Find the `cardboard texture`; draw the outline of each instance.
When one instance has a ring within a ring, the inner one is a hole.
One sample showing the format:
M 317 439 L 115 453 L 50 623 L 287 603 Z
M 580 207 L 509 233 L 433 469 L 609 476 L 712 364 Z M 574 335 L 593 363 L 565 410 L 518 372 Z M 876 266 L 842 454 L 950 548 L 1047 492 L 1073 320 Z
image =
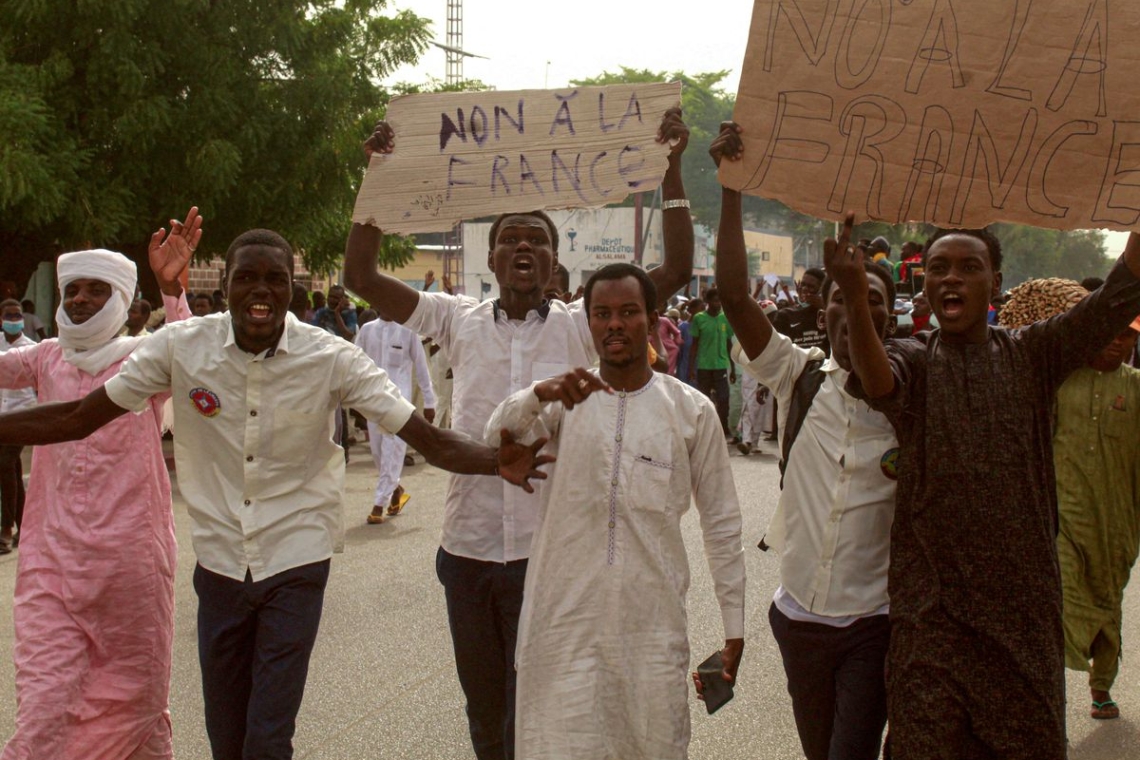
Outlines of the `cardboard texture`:
M 352 220 L 399 234 L 450 230 L 460 220 L 509 212 L 559 208 L 593 208 L 619 202 L 632 192 L 656 189 L 668 166 L 669 146 L 655 141 L 665 111 L 680 103 L 680 82 L 551 90 L 497 91 L 411 95 L 392 100 L 386 116 L 395 133 L 394 153 L 374 154 L 357 198 Z
M 743 161 L 722 163 L 721 179 L 727 186 L 781 201 L 798 211 L 829 219 L 852 209 L 859 220 L 922 221 L 946 226 L 977 227 L 999 220 L 1063 229 L 1100 227 L 1140 230 L 1140 50 L 1130 39 L 1140 27 L 1140 2 L 1098 0 L 756 0 L 735 115 L 746 143 Z

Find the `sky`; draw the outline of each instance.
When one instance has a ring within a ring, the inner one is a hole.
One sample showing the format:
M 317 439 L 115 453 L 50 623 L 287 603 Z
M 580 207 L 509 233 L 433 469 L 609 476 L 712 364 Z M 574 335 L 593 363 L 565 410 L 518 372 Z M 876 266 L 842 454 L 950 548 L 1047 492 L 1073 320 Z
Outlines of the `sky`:
M 563 4 L 540 0 L 463 0 L 463 50 L 490 59 L 464 58 L 464 76 L 501 90 L 557 88 L 567 86 L 570 80 L 595 76 L 605 71 L 618 72 L 621 66 L 656 71 L 683 71 L 688 74 L 730 69 L 730 75 L 724 81 L 726 91 L 736 93 L 751 19 L 753 0 L 706 0 L 706 4 L 634 0 L 572 0 Z M 387 82 L 425 82 L 430 76 L 443 80 L 446 72 L 445 52 L 432 46 L 416 67 L 402 67 Z M 438 42 L 446 43 L 447 0 L 390 0 L 391 8 L 409 10 L 434 22 L 432 29 Z

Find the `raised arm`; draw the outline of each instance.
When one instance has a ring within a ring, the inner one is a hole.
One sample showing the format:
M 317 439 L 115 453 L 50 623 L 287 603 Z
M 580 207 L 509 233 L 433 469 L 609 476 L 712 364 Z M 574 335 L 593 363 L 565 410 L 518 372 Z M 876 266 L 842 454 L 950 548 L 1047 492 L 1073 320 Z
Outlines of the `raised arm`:
M 345 287 L 374 306 L 382 319 L 403 324 L 409 319 L 419 303 L 419 292 L 397 279 L 378 270 L 377 263 L 383 232 L 376 227 L 354 223 L 348 236 L 344 266 L 344 277 Z M 386 122 L 379 122 L 363 147 L 369 159 L 373 153 L 392 153 L 395 145 L 394 132 Z
M 5 414 L 0 414 L 0 445 L 46 445 L 85 438 L 112 420 L 128 411 L 111 401 L 103 387 L 98 387 L 82 399 L 65 402 L 44 404 Z
M 692 276 L 694 241 L 691 213 L 687 201 L 683 205 L 667 207 L 662 211 L 663 225 L 664 262 L 648 272 L 656 287 L 658 296 L 657 309 L 663 311 L 669 297 L 689 284 Z M 665 204 L 686 199 L 682 176 L 682 155 L 688 143 L 689 131 L 683 121 L 680 108 L 672 108 L 665 113 L 657 138 L 658 142 L 678 141 L 672 147 L 669 157 L 669 164 L 662 185 L 662 197 Z
M 753 360 L 765 350 L 773 333 L 773 327 L 757 301 L 750 296 L 748 290 L 748 264 L 742 223 L 742 193 L 722 186 L 722 208 L 716 250 L 716 282 L 723 309 L 746 356 Z M 718 168 L 722 160 L 737 161 L 743 156 L 742 129 L 733 122 L 723 122 L 719 134 L 710 147 L 709 152 Z
M 889 395 L 894 391 L 895 381 L 885 349 L 872 320 L 869 298 L 869 285 L 865 268 L 863 251 L 850 243 L 855 215 L 847 213 L 839 240 L 827 239 L 823 245 L 826 270 L 840 288 L 846 311 L 849 352 L 853 370 L 860 381 L 867 397 L 872 399 Z
M 189 211 L 184 221 L 172 220 L 170 233 L 161 228 L 152 235 L 148 247 L 148 261 L 162 294 L 167 324 L 188 319 L 191 315 L 181 280 L 182 275 L 188 267 L 195 251 L 201 240 L 203 218 L 198 211 L 198 207 L 194 206 Z

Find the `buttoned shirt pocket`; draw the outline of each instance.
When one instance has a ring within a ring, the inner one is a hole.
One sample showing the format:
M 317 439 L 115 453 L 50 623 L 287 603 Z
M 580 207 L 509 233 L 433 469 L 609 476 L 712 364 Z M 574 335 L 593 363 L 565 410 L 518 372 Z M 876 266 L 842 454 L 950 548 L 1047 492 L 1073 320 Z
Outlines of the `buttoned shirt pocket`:
M 279 408 L 274 411 L 273 432 L 271 451 L 275 459 L 287 461 L 305 461 L 311 453 L 317 449 L 316 443 L 323 438 L 327 439 L 330 435 L 331 417 L 328 411 L 310 412 Z
M 1115 438 L 1121 438 L 1136 434 L 1136 427 L 1132 415 L 1125 411 L 1120 410 L 1110 406 L 1104 413 L 1104 419 L 1102 429 L 1105 436 Z
M 665 512 L 668 506 L 671 490 L 671 481 L 674 471 L 674 464 L 664 457 L 635 453 L 630 467 L 627 488 L 631 505 L 636 509 L 649 512 Z

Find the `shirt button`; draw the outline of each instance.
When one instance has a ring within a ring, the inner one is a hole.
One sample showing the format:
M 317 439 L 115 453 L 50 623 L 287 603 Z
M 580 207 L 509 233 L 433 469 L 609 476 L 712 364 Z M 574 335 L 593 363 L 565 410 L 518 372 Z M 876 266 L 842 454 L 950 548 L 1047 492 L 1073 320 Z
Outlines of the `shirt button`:
M 258 414 L 259 413 L 255 410 L 251 410 L 250 412 L 250 416 L 252 417 L 256 417 Z
M 613 478 L 611 481 L 611 485 L 613 486 L 617 486 L 618 484 L 618 480 L 617 478 Z
M 244 501 L 244 505 L 248 506 L 251 504 L 251 500 L 247 499 Z
M 617 442 L 621 442 L 622 440 L 622 435 L 619 433 L 615 435 L 615 441 Z
M 616 524 L 615 521 L 610 520 L 607 526 L 611 529 L 615 528 Z
M 246 457 L 246 461 L 248 462 L 252 462 L 254 458 L 252 455 Z

